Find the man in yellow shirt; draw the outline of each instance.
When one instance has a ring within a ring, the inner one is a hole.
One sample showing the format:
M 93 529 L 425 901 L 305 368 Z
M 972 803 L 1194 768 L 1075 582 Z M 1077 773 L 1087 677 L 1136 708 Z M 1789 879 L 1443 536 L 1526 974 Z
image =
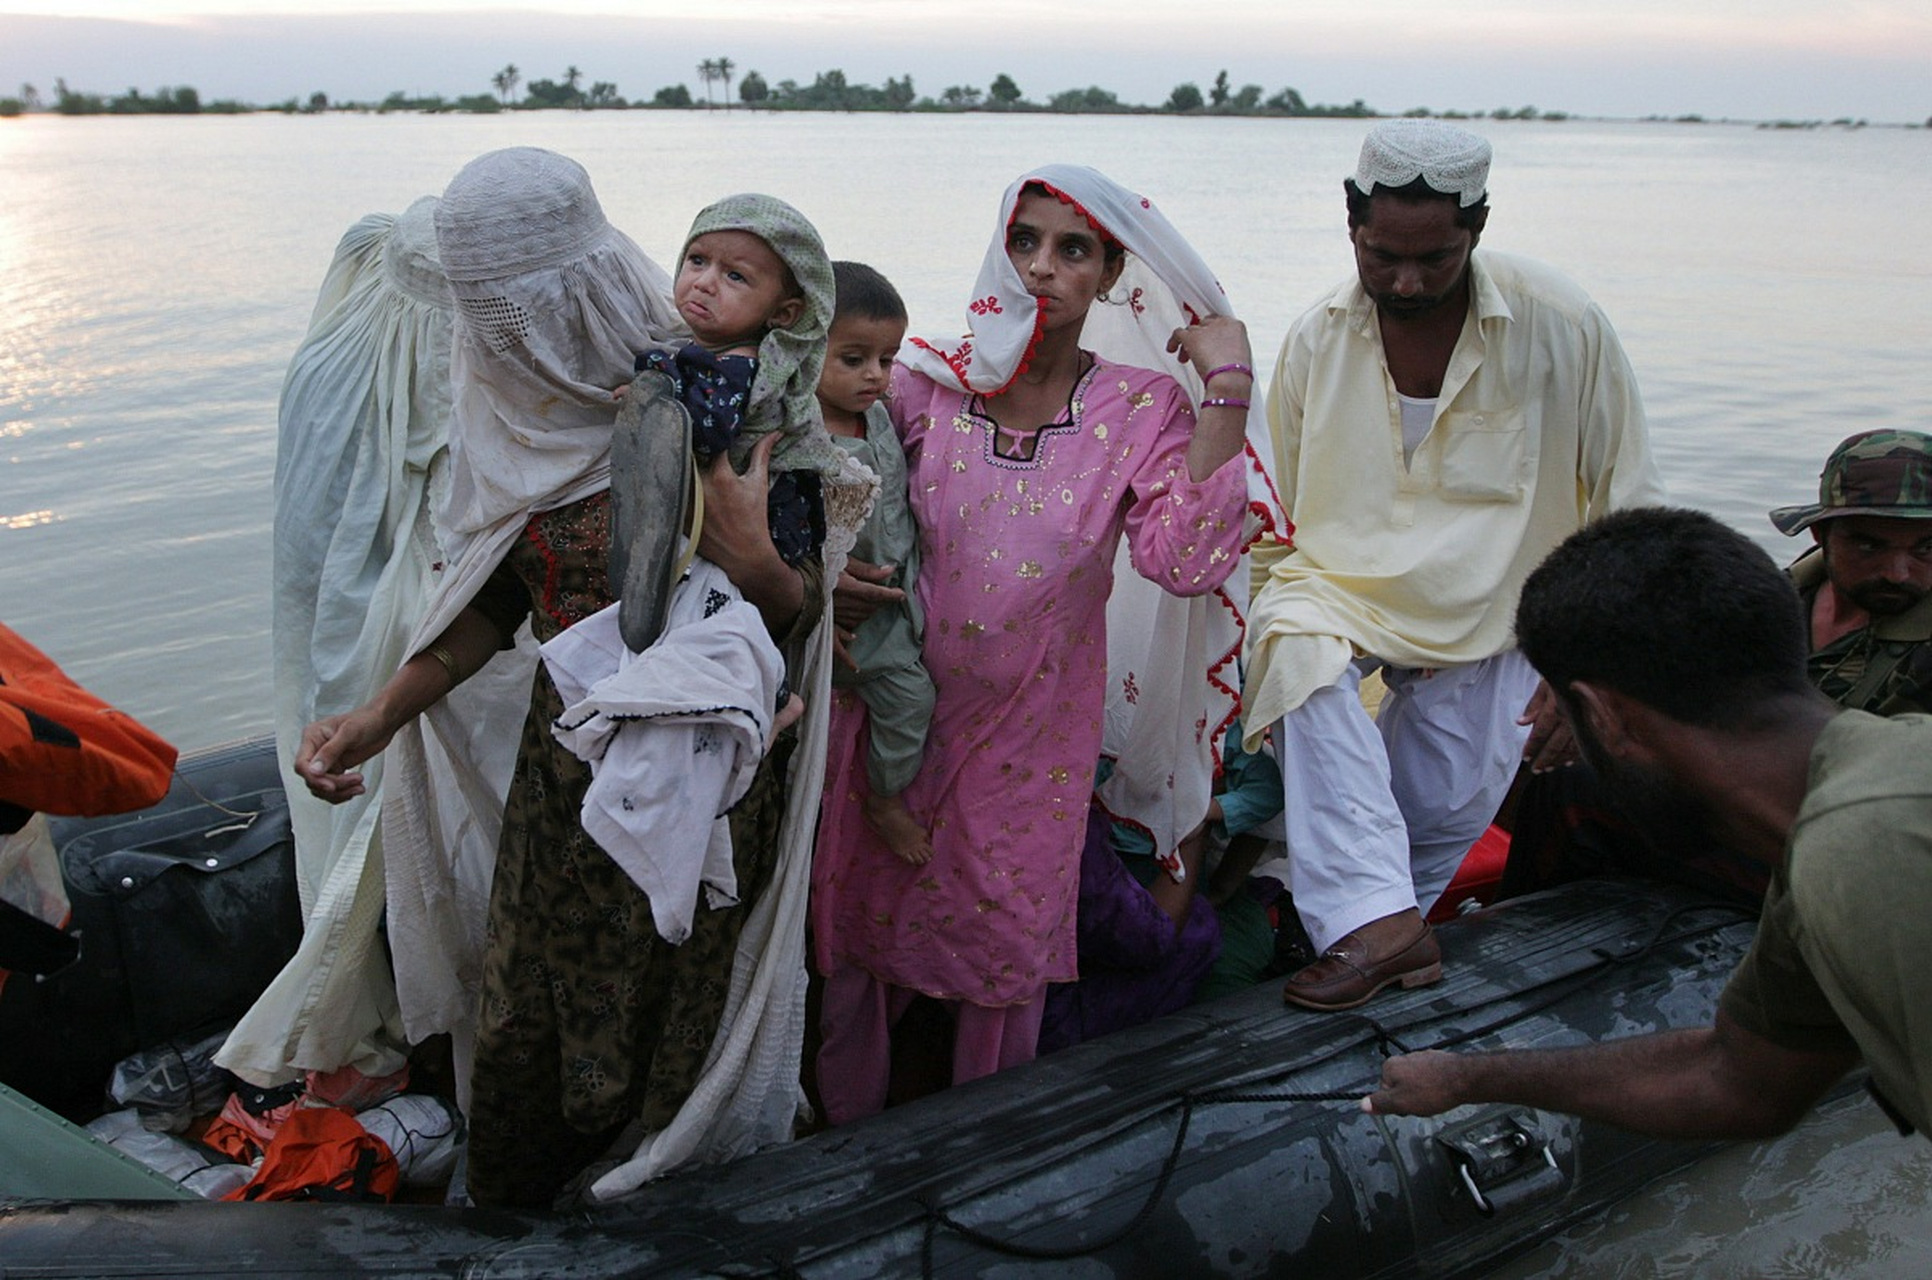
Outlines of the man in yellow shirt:
M 1356 175 L 1345 183 L 1357 272 L 1293 325 L 1278 361 L 1268 400 L 1278 485 L 1294 530 L 1292 541 L 1256 548 L 1244 717 L 1252 750 L 1271 725 L 1284 776 L 1291 894 L 1320 959 L 1290 977 L 1284 998 L 1309 1008 L 1354 1008 L 1391 983 L 1416 986 L 1440 977 L 1440 952 L 1422 916 L 1493 815 L 1524 753 L 1557 749 L 1554 709 L 1543 699 L 1535 735 L 1524 712 L 1537 678 L 1513 645 L 1510 622 L 1522 580 L 1561 539 L 1607 511 L 1662 499 L 1633 373 L 1606 316 L 1576 285 L 1545 265 L 1476 248 L 1486 224 L 1489 143 L 1441 121 L 1407 119 L 1380 123 L 1365 139 Z M 1362 710 L 1359 682 L 1378 668 L 1388 689 L 1375 722 Z

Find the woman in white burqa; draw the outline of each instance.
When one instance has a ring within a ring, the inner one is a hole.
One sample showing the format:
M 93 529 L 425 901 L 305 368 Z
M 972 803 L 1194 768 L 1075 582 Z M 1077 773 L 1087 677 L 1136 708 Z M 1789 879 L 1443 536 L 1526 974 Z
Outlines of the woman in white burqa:
M 436 254 L 435 197 L 424 197 L 400 215 L 373 214 L 356 222 L 339 241 L 306 334 L 290 363 L 280 398 L 273 543 L 272 633 L 276 746 L 288 794 L 305 925 L 300 949 L 232 1032 L 216 1061 L 254 1084 L 274 1087 L 305 1073 L 351 1068 L 371 1077 L 389 1077 L 405 1064 L 405 1046 L 390 967 L 378 936 L 385 903 L 379 817 L 383 783 L 380 757 L 364 766 L 362 794 L 335 806 L 306 794 L 292 768 L 304 727 L 318 718 L 351 710 L 368 698 L 408 655 L 407 643 L 435 586 L 441 557 L 431 526 L 431 507 L 445 483 L 453 299 Z
M 821 556 L 785 563 L 766 529 L 765 466 L 707 472 L 699 553 L 762 615 L 808 708 L 804 722 L 780 736 L 728 818 L 738 901 L 697 912 L 690 937 L 675 946 L 656 931 L 649 899 L 583 830 L 580 813 L 591 772 L 551 732 L 565 706 L 547 670 L 525 683 L 523 733 L 480 732 L 445 695 L 497 659 L 526 620 L 544 642 L 609 607 L 614 526 L 610 453 L 617 408 L 610 389 L 629 382 L 636 353 L 681 340 L 666 275 L 606 220 L 581 166 L 545 150 L 517 147 L 473 160 L 448 187 L 437 211 L 439 253 L 458 305 L 448 499 L 442 514 L 446 567 L 399 671 L 367 704 L 309 726 L 296 764 L 312 793 L 333 801 L 363 789 L 354 768 L 393 741 L 383 807 L 390 937 L 406 1038 L 452 1032 L 471 1121 L 468 1186 L 478 1203 L 545 1207 L 586 1166 L 641 1139 L 637 1154 L 598 1190 L 618 1191 L 685 1159 L 725 1157 L 789 1135 L 800 1097 L 797 1068 L 803 1016 L 803 903 L 823 748 L 830 629 L 822 627 L 827 566 L 841 562 L 867 493 L 864 481 L 826 484 L 827 534 Z M 784 439 L 769 453 L 774 469 L 805 442 Z

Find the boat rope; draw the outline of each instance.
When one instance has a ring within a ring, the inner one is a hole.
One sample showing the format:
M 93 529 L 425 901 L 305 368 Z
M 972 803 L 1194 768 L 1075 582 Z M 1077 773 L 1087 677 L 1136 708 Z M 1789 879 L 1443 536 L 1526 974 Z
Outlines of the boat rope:
M 1379 1075 L 1347 1088 L 1318 1091 L 1232 1089 L 1182 1093 L 1167 1105 L 1178 1113 L 1175 1135 L 1145 1200 L 1129 1220 L 1103 1237 L 1065 1246 L 1037 1245 L 999 1237 L 960 1221 L 929 1193 L 912 1196 L 923 1216 L 920 1275 L 928 1280 L 936 1274 L 934 1254 L 938 1232 L 942 1228 L 987 1251 L 1023 1260 L 1064 1261 L 1099 1253 L 1127 1239 L 1144 1226 L 1160 1206 L 1184 1152 L 1187 1134 L 1196 1108 L 1211 1105 L 1282 1103 L 1346 1103 L 1355 1105 L 1379 1083 Z M 1491 1022 L 1445 1036 L 1423 1047 L 1439 1049 L 1460 1045 L 1522 1021 L 1566 999 L 1659 946 L 1708 934 L 1755 913 L 1724 902 L 1697 902 L 1667 911 L 1650 935 L 1615 953 L 1598 948 L 1595 960 L 1587 966 L 1478 1003 L 1476 1009 L 1545 988 L 1555 988 L 1544 997 Z M 1428 1013 L 1393 1029 L 1364 1014 L 1346 1014 L 1364 1024 L 1363 1034 L 1332 1050 L 1269 1072 L 1267 1078 L 1284 1079 L 1351 1052 L 1372 1039 L 1383 1058 L 1414 1051 L 1406 1036 L 1432 1023 L 1469 1012 L 1468 1007 Z M 1717 910 L 1731 918 L 1671 933 L 1672 925 L 1683 915 Z M 784 1263 L 777 1274 L 797 1275 L 796 1264 Z
M 1270 1073 L 1275 1078 L 1298 1073 L 1353 1050 L 1371 1035 L 1383 1059 L 1422 1048 L 1441 1050 L 1466 1044 L 1525 1020 L 1575 995 L 1618 967 L 1631 963 L 1658 947 L 1716 931 L 1733 921 L 1724 920 L 1674 933 L 1668 932 L 1678 918 L 1687 914 L 1718 911 L 1739 920 L 1756 914 L 1742 907 L 1722 902 L 1699 902 L 1679 906 L 1664 914 L 1649 936 L 1613 953 L 1598 948 L 1595 962 L 1577 970 L 1558 975 L 1474 1005 L 1441 1013 L 1427 1013 L 1394 1030 L 1363 1014 L 1347 1014 L 1364 1022 L 1367 1034 L 1315 1058 L 1311 1058 Z M 1524 996 L 1544 988 L 1550 989 L 1542 998 L 1493 1020 L 1434 1040 L 1426 1046 L 1409 1043 L 1402 1037 L 1441 1019 Z M 1358 1088 L 1312 1093 L 1222 1090 L 1195 1095 L 1206 1102 L 1357 1102 L 1374 1088 L 1380 1077 Z
M 958 1221 L 929 1197 L 923 1195 L 914 1197 L 926 1214 L 921 1247 L 921 1276 L 933 1276 L 933 1250 L 938 1227 L 943 1226 L 973 1243 L 1004 1255 L 1039 1261 L 1072 1260 L 1112 1246 L 1139 1231 L 1162 1202 L 1168 1184 L 1179 1165 L 1194 1107 L 1184 1097 L 1174 1139 L 1147 1198 L 1132 1218 L 1105 1238 L 1083 1244 L 1059 1247 L 1026 1245 L 1016 1241 L 1002 1240 Z
M 1383 1059 L 1422 1048 L 1446 1049 L 1490 1035 L 1560 1003 L 1658 947 L 1709 934 L 1756 913 L 1730 902 L 1706 901 L 1680 905 L 1665 913 L 1648 935 L 1615 952 L 1599 948 L 1590 964 L 1466 1006 L 1424 1014 L 1393 1028 L 1364 1013 L 1342 1012 L 1331 1016 L 1361 1022 L 1361 1033 L 1319 1054 L 1268 1071 L 1261 1079 L 1280 1079 L 1307 1072 L 1372 1042 Z M 1187 1137 L 1196 1108 L 1219 1105 L 1299 1103 L 1343 1103 L 1356 1106 L 1379 1082 L 1379 1074 L 1336 1090 L 1300 1091 L 1245 1087 L 1183 1092 L 1143 1119 L 1154 1122 L 1171 1110 L 1176 1114 L 1176 1131 L 1144 1201 L 1128 1220 L 1104 1236 L 1069 1245 L 1040 1245 L 1005 1239 L 961 1221 L 930 1192 L 910 1196 L 921 1216 L 920 1275 L 928 1280 L 936 1274 L 935 1248 L 942 1227 L 970 1244 L 996 1254 L 1029 1261 L 1066 1261 L 1096 1254 L 1123 1242 L 1144 1227 L 1161 1205 L 1185 1151 Z M 1436 1022 L 1547 989 L 1541 998 L 1492 1021 L 1438 1038 L 1426 1045 L 1412 1043 L 1413 1033 Z M 788 1280 L 802 1276 L 798 1259 L 766 1256 L 766 1274 Z M 1718 912 L 1725 918 L 1672 932 L 1673 925 L 1684 915 Z
M 1570 975 L 1562 975 L 1525 988 L 1523 994 L 1541 987 L 1556 988 L 1541 1000 L 1485 1024 L 1469 1028 L 1427 1046 L 1434 1049 L 1453 1047 L 1496 1032 L 1554 1006 L 1619 967 L 1632 963 L 1657 947 L 1714 932 L 1736 921 L 1755 918 L 1757 912 L 1733 903 L 1711 901 L 1681 905 L 1666 913 L 1648 939 L 1633 943 L 1622 951 L 1613 953 L 1598 949 L 1596 964 Z M 1709 911 L 1724 912 L 1730 919 L 1674 933 L 1667 932 L 1680 916 Z M 1409 1024 L 1414 1027 L 1436 1019 L 1436 1014 Z
M 251 822 L 261 814 L 259 810 L 253 812 L 237 810 L 224 805 L 209 797 L 196 786 L 192 778 L 178 767 L 175 771 L 175 780 L 187 789 L 202 803 L 226 815 Z

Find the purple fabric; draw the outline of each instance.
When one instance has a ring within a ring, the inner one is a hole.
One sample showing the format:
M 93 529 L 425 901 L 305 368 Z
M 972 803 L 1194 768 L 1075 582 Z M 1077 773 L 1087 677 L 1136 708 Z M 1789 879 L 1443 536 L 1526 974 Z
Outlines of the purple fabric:
M 1079 982 L 1049 985 L 1038 1047 L 1042 1054 L 1106 1033 L 1130 1027 L 1185 1007 L 1221 952 L 1220 922 L 1210 903 L 1197 895 L 1190 900 L 1188 915 L 1179 931 L 1108 843 L 1112 822 L 1097 808 L 1090 813 L 1081 864 L 1077 922 Z

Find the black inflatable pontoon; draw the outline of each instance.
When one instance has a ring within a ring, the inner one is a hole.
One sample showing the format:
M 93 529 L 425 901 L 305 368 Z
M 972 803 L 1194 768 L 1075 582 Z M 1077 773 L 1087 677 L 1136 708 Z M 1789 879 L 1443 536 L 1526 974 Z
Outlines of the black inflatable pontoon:
M 1376 1079 L 1385 1052 L 1441 1046 L 1553 1045 L 1705 1023 L 1754 926 L 1736 910 L 1655 885 L 1592 880 L 1469 914 L 1440 928 L 1446 978 L 1436 987 L 1384 995 L 1354 1014 L 1287 1010 L 1272 983 L 731 1164 L 677 1173 L 600 1209 L 550 1217 L 422 1206 L 71 1201 L 0 1206 L 0 1276 L 988 1276 L 1472 1277 L 1705 1153 L 1707 1145 L 1659 1141 L 1563 1116 L 1507 1107 L 1469 1108 L 1435 1120 L 1368 1117 L 1353 1100 Z M 188 776 L 208 795 L 257 795 L 263 745 L 194 762 Z M 168 804 L 199 804 L 181 787 Z M 89 831 L 67 827 L 64 848 Z

